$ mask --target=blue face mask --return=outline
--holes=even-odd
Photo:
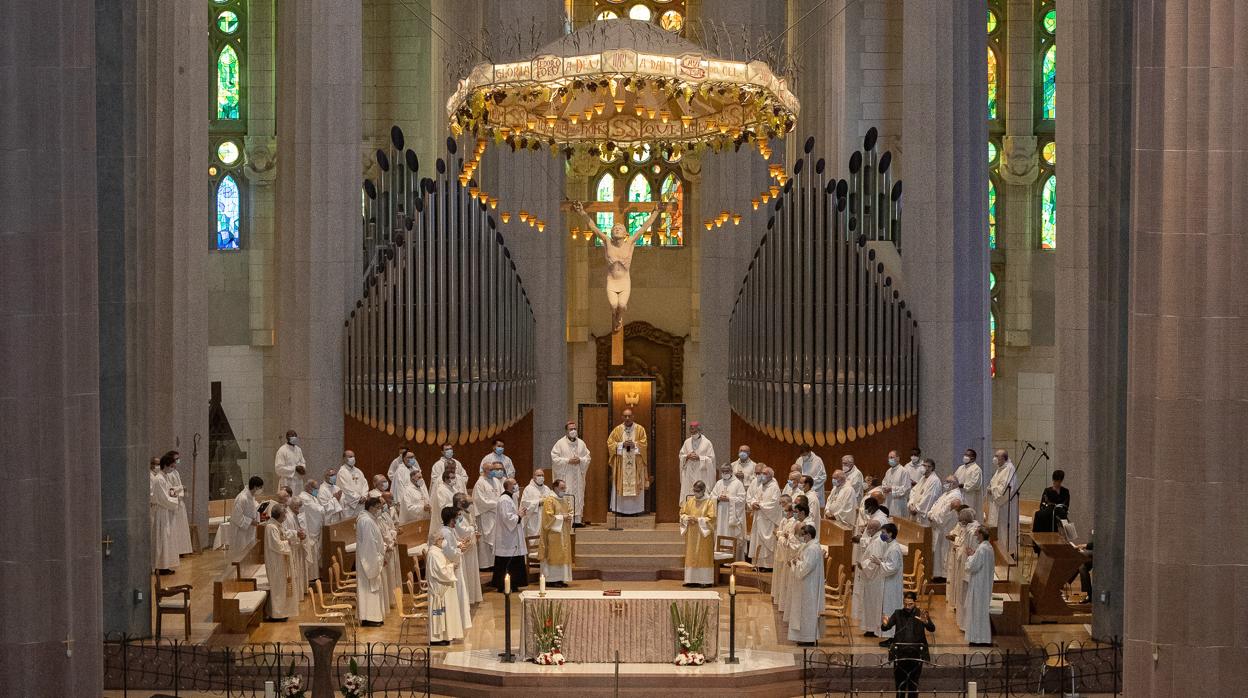
[[[897,458],[889,458],[888,461],[890,467],[898,465],[898,461],[899,462]]]
[[[496,446],[494,449],[494,453],[499,456],[502,456],[504,452],[504,447],[500,446]]]
[[[319,488],[314,488],[310,493],[313,497],[317,497],[319,494]]]
[[[882,541],[887,542],[891,542],[892,538],[890,534],[886,533],[881,533],[880,536]]]
[[[336,475],[332,475],[327,478],[328,481],[331,485],[336,483]]]

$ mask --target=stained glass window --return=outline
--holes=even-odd
[[[1057,212],[1056,199],[1056,174],[1051,174],[1043,185],[1041,197],[1041,233],[1040,237],[1041,249],[1056,249],[1056,216]]]
[[[239,188],[233,176],[227,174],[221,180],[217,187],[216,200],[217,221],[216,244],[217,250],[239,250],[239,236],[241,216],[240,193]]]
[[[996,14],[992,10],[988,10],[987,19],[987,31],[990,35],[995,31],[998,25],[998,20]]]
[[[218,157],[223,164],[228,165],[232,165],[237,162],[240,154],[238,146],[235,142],[226,140],[218,146],[217,153]]]
[[[988,106],[988,119],[994,119],[998,118],[998,71],[996,54],[991,48],[987,48],[987,62],[988,82],[987,86]]]
[[[1042,21],[1045,30],[1050,34],[1055,34],[1056,28],[1056,13],[1055,9],[1050,9],[1045,14]]]
[[[997,315],[995,311],[990,311],[990,376],[995,378],[996,372],[997,348],[996,336],[997,326]]]
[[[632,19],[642,21],[649,21],[652,16],[652,12],[650,8],[642,4],[633,5],[629,10],[629,18]]]
[[[618,19],[618,15],[612,11],[601,11],[596,17],[597,20],[605,20]]]
[[[1055,142],[1051,141],[1042,146],[1042,156],[1045,162],[1050,165],[1055,165]]]
[[[629,185],[628,192],[628,201],[633,202],[648,202],[652,200],[652,193],[650,183],[640,172],[632,180]]]
[[[683,28],[684,22],[683,16],[678,12],[670,9],[662,14],[660,20],[660,25],[666,30],[674,32],[678,32]]]
[[[609,172],[604,174],[599,181],[596,193],[596,200],[602,202],[608,202],[613,201],[615,197],[614,190],[614,178]]]
[[[227,10],[220,13],[217,17],[217,26],[220,31],[226,34],[233,34],[238,30],[239,18],[235,12]]]
[[[594,0],[592,4],[592,17],[597,20],[609,20],[624,17],[634,20],[653,23],[667,31],[678,34],[685,28],[687,15],[686,0]],[[570,0],[566,3],[570,7],[574,4]],[[583,17],[577,9],[576,14]]]
[[[997,215],[996,217],[997,199],[996,187],[991,177],[988,181],[988,215],[989,243],[990,249],[996,249],[997,245]]]
[[[221,50],[216,61],[217,87],[217,119],[239,119],[240,92],[239,77],[239,62],[237,53],[233,46],[227,44]]]
[[[1042,118],[1049,119],[1055,119],[1055,71],[1056,45],[1051,45],[1045,52],[1042,63]]]

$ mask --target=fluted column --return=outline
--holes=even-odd
[[[1124,696],[1235,695],[1248,683],[1248,636],[1242,628],[1248,601],[1248,526],[1243,503],[1248,493],[1241,456],[1248,413],[1248,297],[1242,273],[1248,258],[1248,47],[1248,9],[1243,2],[1154,1],[1134,3],[1135,56],[1133,161],[1130,234],[1131,259],[1126,430],[1126,579]]]
[[[361,90],[361,3],[305,0],[277,4],[277,100],[278,164],[275,248],[279,297],[276,324],[277,365],[275,386],[267,401],[281,427],[297,429],[311,472],[337,461],[343,443],[343,336],[345,319],[361,288],[360,188]],[[266,434],[254,457],[267,463],[280,443],[281,434]]]
[[[96,696],[102,694],[99,432],[100,428],[97,287],[95,3],[91,0],[50,0],[9,12],[0,27],[0,81],[4,116],[0,120],[0,262],[0,446],[8,458],[6,488],[12,496],[0,512],[0,587],[6,596],[0,614],[0,669],[7,691],[42,696]]]
[[[902,248],[905,284],[918,324],[921,344],[919,441],[925,453],[937,461],[939,472],[950,473],[966,447],[978,450],[989,478],[991,394],[988,370],[988,285],[989,263],[986,223],[987,172],[984,166],[987,132],[983,106],[986,102],[986,61],[984,47],[984,20],[987,10],[984,0],[907,0],[904,5],[903,38],[903,167],[900,174],[905,183]]]

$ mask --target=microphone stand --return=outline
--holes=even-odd
[[[1049,460],[1047,453],[1040,449],[1036,449],[1030,442],[1026,442],[1026,447],[1020,457],[1020,463],[1029,450],[1038,450],[1039,454],[1026,474],[1008,500],[1006,505],[1008,509],[1012,510],[1015,505],[1015,500],[1020,499],[1022,487],[1028,480],[1034,471],[1041,459]],[[1009,528],[1013,528],[1017,526],[1017,517],[1011,516],[1007,518],[1007,524]],[[1017,537],[1019,531],[1011,531],[1007,529],[1007,535],[1012,535]],[[1014,555],[1014,562],[1017,563],[1017,551]],[[1015,542],[1017,550],[1017,539]]]

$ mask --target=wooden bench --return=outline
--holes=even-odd
[[[429,532],[429,519],[420,519],[397,526],[396,549],[399,554],[401,574],[401,579],[407,579],[424,554],[427,545]],[[423,572],[418,571],[414,574],[417,579],[423,578]]]
[[[355,526],[355,518],[323,526],[322,533],[321,557],[319,564],[322,579],[329,579],[329,568],[333,561],[335,551],[339,551],[339,556],[348,570],[354,568],[354,547],[356,539]]]
[[[251,627],[258,626],[263,618],[264,610],[268,595],[267,591],[256,589],[254,582],[247,580],[222,580],[214,582],[213,597],[213,619],[228,633],[248,633]]]

